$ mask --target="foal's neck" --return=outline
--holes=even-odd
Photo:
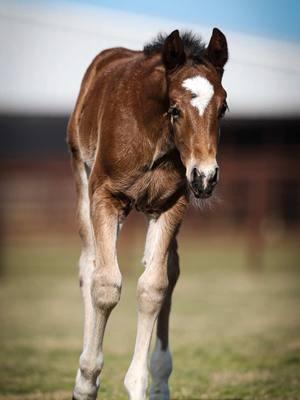
[[[163,157],[174,148],[171,122],[167,113],[169,106],[169,100],[166,76],[160,58],[156,56],[149,59],[145,58],[146,69],[146,73],[140,87],[140,93],[142,100],[143,123],[146,136],[151,144],[152,152],[152,160],[149,166],[151,168]]]

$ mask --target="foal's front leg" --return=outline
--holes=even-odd
[[[111,311],[119,301],[121,289],[121,276],[117,262],[116,249],[116,245],[118,225],[118,211],[113,205],[113,201],[106,196],[99,188],[91,197],[91,220],[94,234],[95,252],[95,267],[93,270],[90,281],[90,285],[91,307],[84,311],[91,313],[86,318],[84,337],[84,349],[80,358],[80,364],[77,376],[73,397],[76,400],[96,400],[99,385],[98,378],[103,366],[103,358],[102,345],[105,327]]]
[[[168,253],[171,242],[175,234],[182,219],[185,209],[185,199],[181,198],[173,207],[164,213],[157,219],[150,220],[149,229],[147,235],[145,254],[146,268],[139,280],[137,289],[138,303],[138,321],[136,342],[133,359],[125,378],[125,386],[129,394],[130,400],[144,400],[146,397],[146,393],[148,377],[147,364],[147,359],[152,332],[155,321],[162,306],[167,290],[169,281],[167,269]]]

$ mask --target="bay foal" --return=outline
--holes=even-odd
[[[117,261],[116,244],[118,233],[124,219],[133,207],[147,215],[149,222],[144,258],[145,269],[138,282],[137,292],[138,308],[138,321],[136,342],[133,358],[125,379],[125,386],[131,400],[142,400],[146,399],[147,379],[147,358],[153,327],[157,319],[157,340],[150,364],[152,379],[150,399],[169,399],[168,379],[172,369],[172,361],[168,343],[169,317],[172,292],[179,274],[176,236],[190,198],[206,198],[211,195],[219,175],[216,159],[219,122],[226,110],[226,93],[221,84],[223,69],[228,57],[226,37],[215,27],[207,47],[193,33],[180,33],[176,30],[168,36],[160,35],[142,51],[133,51],[123,48],[115,48],[104,51],[95,58],[85,74],[78,99],[68,127],[68,138],[77,190],[79,227],[83,245],[80,260],[80,282],[85,306],[84,341],[73,396],[76,400],[96,400],[103,363],[102,341],[108,317],[120,299],[121,285],[121,275]]]

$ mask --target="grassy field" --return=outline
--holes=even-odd
[[[300,283],[299,251],[295,243],[283,243],[265,249],[263,270],[259,272],[250,271],[247,265],[245,246],[242,240],[231,240],[225,245],[220,241],[196,243],[181,237],[181,277],[175,293],[171,323],[171,343],[174,359],[174,370],[171,380],[172,399],[182,400],[201,399],[273,399],[300,399],[300,319],[299,315]],[[29,242],[20,245],[8,246],[3,254],[4,267],[0,281],[0,340],[1,344],[0,399],[69,400],[81,348],[83,310],[77,277],[78,247],[63,242],[51,244],[41,241],[34,246]],[[120,247],[120,264],[123,270],[123,288],[121,301],[110,318],[105,339],[105,364],[99,398],[116,400],[127,399],[122,380],[130,363],[135,337],[136,321],[135,290],[137,277],[143,270],[139,263],[142,253],[142,246]]]

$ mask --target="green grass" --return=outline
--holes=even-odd
[[[174,370],[170,382],[173,399],[181,400],[186,399],[300,399],[300,329],[299,306],[300,295],[299,282],[300,275],[299,256],[296,244],[282,243],[265,249],[263,271],[251,271],[247,266],[245,246],[243,240],[229,241],[225,245],[218,241],[200,243],[192,242],[182,235],[180,249],[182,269],[181,277],[175,292],[171,322],[171,346],[173,350]],[[83,309],[78,285],[76,264],[80,247],[63,243],[46,244],[41,241],[34,246],[29,242],[22,245],[8,246],[4,254],[4,270],[0,280],[0,361],[0,399],[69,400],[81,348]],[[120,247],[120,262],[123,272],[122,299],[110,318],[104,343],[105,361],[99,398],[103,400],[114,399],[126,399],[123,380],[131,358],[135,338],[136,320],[135,289],[137,279],[142,270],[139,262],[142,252],[141,245],[131,246],[127,244]]]

